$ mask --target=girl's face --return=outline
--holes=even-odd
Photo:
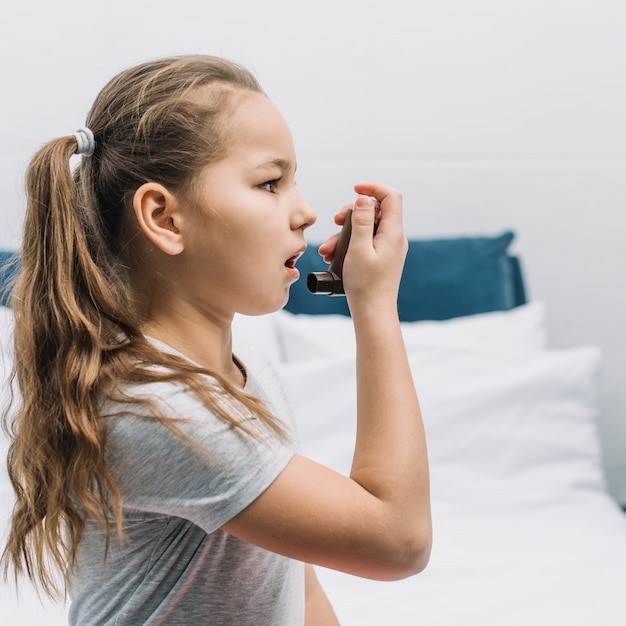
[[[209,308],[212,312],[254,314],[267,313],[281,308],[287,302],[289,286],[300,276],[293,264],[305,249],[304,230],[316,221],[316,214],[302,198],[295,185],[296,158],[291,134],[283,117],[273,103],[262,94],[246,93],[241,98],[233,115],[228,119],[226,130],[227,143],[225,156],[204,168],[194,184],[194,196],[201,209],[190,211],[191,223],[187,219],[186,242],[184,252],[186,294],[194,307]]]

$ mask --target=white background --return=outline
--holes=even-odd
[[[48,138],[71,133],[84,122],[86,113],[99,88],[118,70],[152,57],[193,52],[217,54],[237,60],[252,69],[291,124],[299,157],[299,186],[321,216],[311,235],[320,240],[331,231],[331,214],[352,196],[352,183],[373,177],[402,188],[405,196],[407,229],[411,236],[494,234],[511,227],[517,233],[515,248],[522,256],[530,298],[547,301],[552,347],[592,343],[601,346],[606,359],[601,379],[603,444],[611,489],[626,504],[626,301],[624,273],[626,266],[626,46],[626,4],[621,0],[321,0],[302,3],[292,0],[231,0],[221,3],[198,0],[111,0],[95,4],[84,0],[12,0],[0,8],[0,58],[2,82],[0,104],[0,248],[18,246],[23,205],[22,176],[28,157]]]

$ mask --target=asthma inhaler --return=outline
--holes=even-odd
[[[307,288],[313,294],[318,294],[332,296],[345,295],[342,279],[342,273],[344,260],[348,247],[350,239],[352,227],[351,221],[352,213],[352,208],[347,213],[333,256],[332,261],[327,271],[309,273],[307,277]],[[374,198],[377,216],[381,204]],[[377,223],[374,228],[375,235]]]

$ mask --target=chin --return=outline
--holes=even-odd
[[[272,303],[268,302],[266,303],[262,303],[258,301],[253,304],[255,305],[238,311],[238,314],[250,316],[258,316],[270,314],[280,310],[287,304],[288,298],[288,290],[283,298]]]

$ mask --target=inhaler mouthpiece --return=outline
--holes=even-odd
[[[321,272],[312,272],[307,275],[307,287],[309,291],[314,294],[337,295],[344,295],[344,291],[342,279],[336,273],[329,271],[325,271]]]

